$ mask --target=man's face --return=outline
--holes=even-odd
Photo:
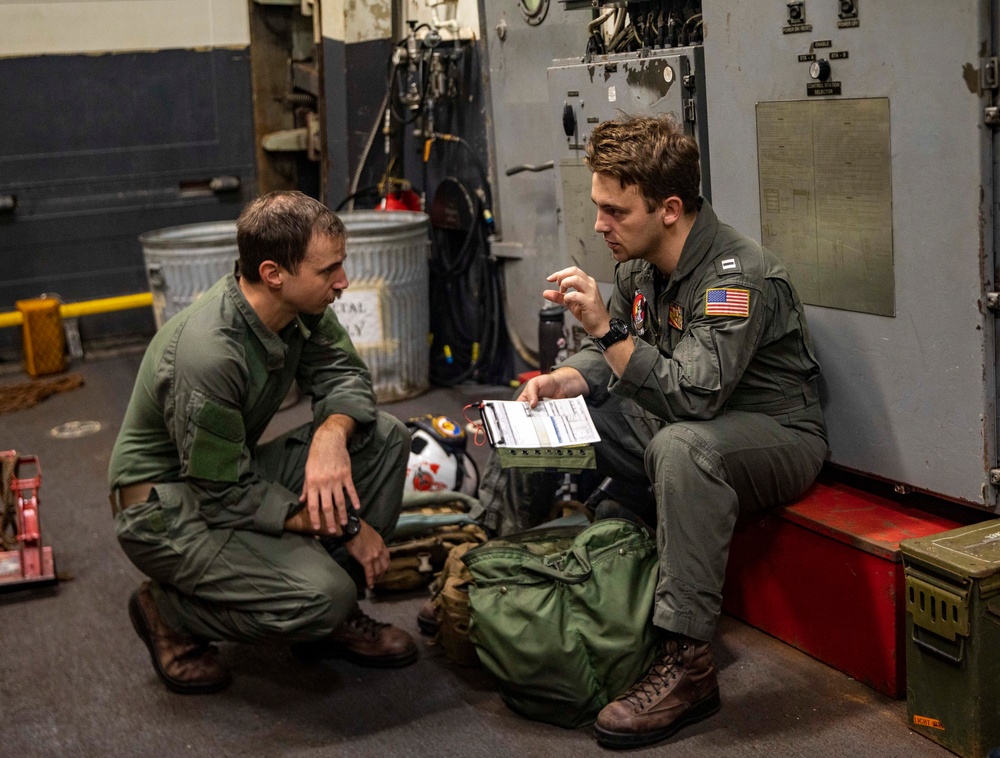
[[[346,255],[344,238],[332,238],[326,235],[314,233],[307,247],[305,257],[299,266],[297,273],[283,272],[282,296],[286,303],[297,312],[319,315],[340,296],[349,283],[343,265]]]
[[[647,208],[645,201],[636,185],[622,187],[619,180],[611,175],[597,172],[593,174],[591,198],[597,208],[595,231],[602,234],[616,263],[634,259],[645,259],[659,250],[666,233],[662,220],[662,210],[657,207],[651,213]]]

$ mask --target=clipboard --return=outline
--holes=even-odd
[[[519,405],[528,405],[520,401],[482,401],[478,404],[484,429],[490,446],[497,452],[501,468],[525,468],[539,470],[552,470],[572,472],[596,468],[596,453],[592,442],[577,444],[559,444],[525,445],[504,438],[503,429],[496,406],[501,405],[506,408],[515,408]],[[580,403],[572,408],[586,416],[584,435],[586,439],[599,439],[584,402],[580,398]],[[546,417],[550,422],[553,417]]]

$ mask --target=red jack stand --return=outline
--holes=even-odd
[[[54,560],[51,547],[43,546],[41,542],[38,511],[38,491],[41,479],[40,465],[36,456],[18,456],[15,451],[0,452],[0,457],[13,466],[13,476],[10,481],[9,488],[14,504],[16,538],[19,543],[18,549],[0,552],[0,592],[4,592],[54,584],[58,581],[54,568]],[[21,466],[27,464],[34,465],[34,477],[20,478]]]

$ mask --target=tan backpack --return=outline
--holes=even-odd
[[[405,591],[427,586],[442,569],[452,549],[463,544],[479,545],[487,540],[483,529],[466,515],[476,499],[461,493],[444,491],[438,492],[405,493],[402,511],[394,532],[386,536],[386,543],[390,556],[390,566],[375,584],[376,591]]]
[[[479,658],[469,638],[470,613],[469,606],[469,587],[472,582],[472,576],[462,559],[465,554],[478,544],[470,542],[453,547],[441,572],[431,585],[432,595],[429,608],[438,629],[431,639],[431,644],[440,644],[448,660],[463,666],[480,666]],[[420,619],[422,628],[427,628],[425,619]]]

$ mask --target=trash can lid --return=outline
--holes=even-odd
[[[348,233],[348,237],[362,237],[389,234],[395,235],[400,233],[419,230],[429,225],[429,217],[425,213],[413,211],[390,211],[360,210],[338,214],[344,223]]]
[[[139,236],[140,243],[145,247],[157,249],[198,248],[205,247],[218,247],[222,245],[234,246],[236,242],[236,221],[231,221],[197,223],[165,228],[145,232]]]

